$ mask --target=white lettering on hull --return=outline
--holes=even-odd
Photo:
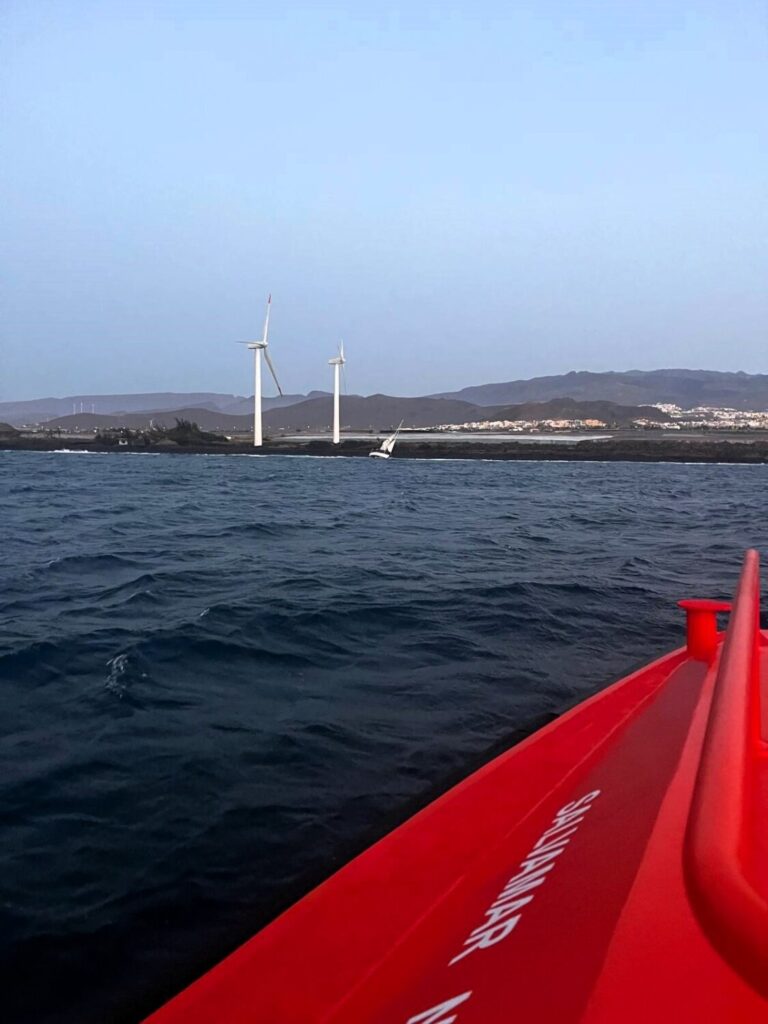
[[[483,923],[472,931],[464,943],[464,949],[448,962],[453,965],[472,953],[495,945],[507,937],[516,927],[523,915],[519,912],[533,900],[535,895],[529,891],[542,885],[557,859],[564,851],[595,800],[600,794],[600,790],[595,790],[561,808],[548,829],[537,841],[528,855],[521,863],[518,873],[510,879],[485,913]]]
[[[471,995],[471,990],[459,996],[452,998],[417,1015],[408,1019],[407,1024],[452,1024],[458,1019],[456,1014],[449,1017],[443,1015],[456,1008],[466,1001]]]
[[[544,883],[559,857],[566,848],[601,791],[595,790],[567,804],[557,812],[550,826],[538,839],[515,875],[510,878],[484,915],[484,922],[473,930],[464,943],[464,949],[449,962],[449,966],[458,962],[471,953],[496,945],[512,932],[522,917],[520,911],[534,899],[536,889]],[[452,1012],[468,1000],[472,994],[471,990],[409,1018],[406,1024],[455,1024],[459,1015]]]

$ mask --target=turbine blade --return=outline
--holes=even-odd
[[[279,395],[283,397],[283,392],[279,383],[275,370],[268,352],[267,348],[263,348],[263,353],[267,364],[278,390]]]
[[[270,315],[271,307],[271,292],[268,297],[267,307],[264,327],[263,340],[266,345],[268,342],[268,336]]]

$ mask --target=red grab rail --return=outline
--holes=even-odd
[[[758,863],[766,850],[765,777],[766,761],[760,726],[759,629],[759,561],[757,551],[747,551],[722,652],[686,831],[684,862],[686,884],[693,909],[709,939],[723,957],[758,990],[768,995],[768,903],[766,899],[765,866]]]

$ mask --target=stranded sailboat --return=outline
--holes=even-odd
[[[768,643],[761,630],[758,555],[748,552],[725,635],[718,631],[717,616],[731,609],[728,603],[698,600],[680,602],[687,615],[687,644],[625,677],[487,764],[364,852],[148,1019],[153,1024],[502,1024],[512,1021],[569,1024],[765,1023],[768,1015]]]
[[[385,439],[381,444],[379,448],[372,451],[368,454],[372,457],[387,459],[391,456],[396,441],[404,421],[402,419],[399,425],[395,432]]]

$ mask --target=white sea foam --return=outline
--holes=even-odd
[[[121,698],[124,694],[127,688],[128,654],[122,653],[108,660],[106,664],[109,670],[109,673],[105,684],[106,688]]]
[[[45,454],[83,454],[102,455],[111,454],[107,452],[96,452],[84,449],[68,449],[54,449],[49,452],[45,452]]]

